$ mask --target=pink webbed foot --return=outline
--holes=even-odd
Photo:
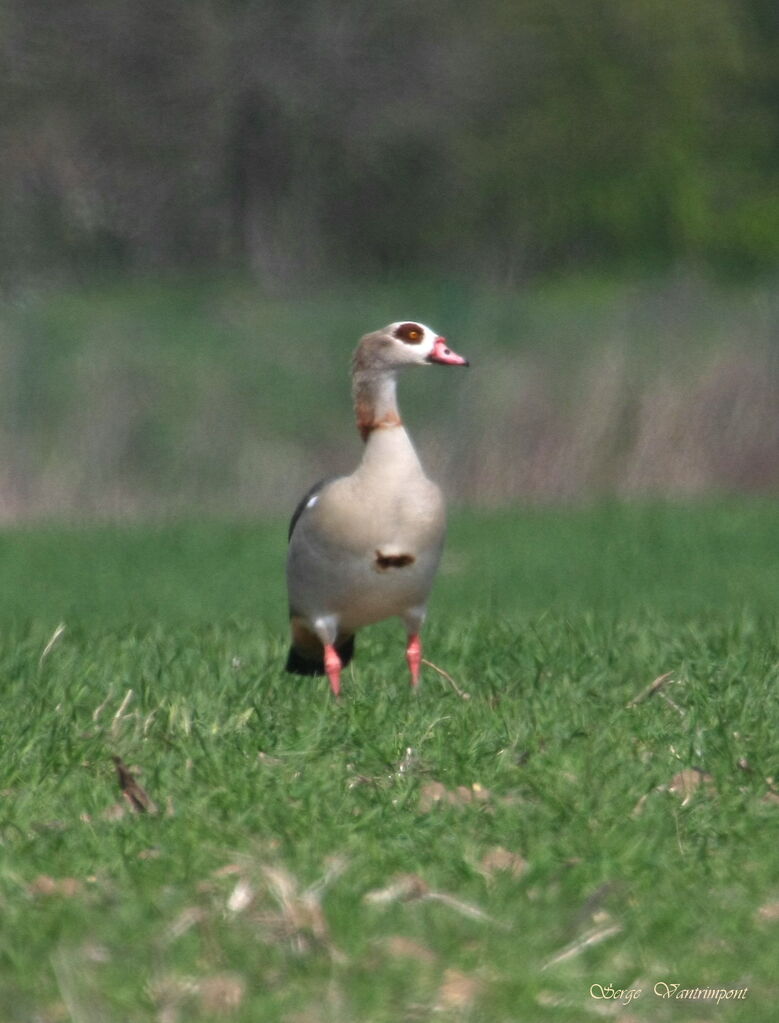
[[[333,694],[337,699],[340,695],[340,675],[342,667],[342,662],[334,646],[327,643],[324,647],[324,661],[325,671],[328,677]]]
[[[408,664],[411,677],[411,684],[414,689],[419,685],[419,678],[420,666],[422,655],[422,648],[420,636],[417,634],[409,635],[406,651],[406,659]]]

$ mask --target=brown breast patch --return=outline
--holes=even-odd
[[[384,555],[381,551],[377,550],[375,560],[375,566],[378,571],[386,571],[395,568],[402,568],[414,563],[415,559],[413,555],[408,554],[388,555]]]

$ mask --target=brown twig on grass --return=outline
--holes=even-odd
[[[455,692],[464,700],[470,700],[470,694],[462,690],[450,674],[426,658],[422,658],[421,663],[431,668],[448,681],[452,686]]]
[[[626,708],[632,708],[650,697],[660,690],[666,684],[671,680],[672,672],[668,672],[655,679],[652,683],[639,693],[626,704]]]
[[[141,813],[156,814],[158,809],[155,803],[138,782],[132,772],[119,756],[114,755],[112,759],[116,768],[119,782],[124,798],[134,813]]]

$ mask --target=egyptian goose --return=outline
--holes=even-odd
[[[404,367],[436,363],[448,366],[468,366],[468,361],[447,347],[447,340],[419,322],[397,322],[361,338],[352,361],[352,388],[358,429],[365,445],[359,466],[350,476],[321,481],[303,496],[290,522],[287,571],[292,641],[285,670],[302,676],[327,674],[333,694],[339,697],[341,668],[353,658],[355,632],[359,628],[396,615],[403,620],[407,634],[406,658],[414,688],[418,683],[422,650],[419,632],[425,616],[428,597],[441,554],[445,530],[445,509],[441,491],[425,474],[398,412],[396,401],[396,373]]]

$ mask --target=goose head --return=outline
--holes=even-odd
[[[415,321],[398,321],[363,337],[355,353],[354,362],[355,371],[391,372],[397,369],[412,365],[440,364],[454,366],[469,366],[469,361],[449,348],[446,339],[425,325]]]

